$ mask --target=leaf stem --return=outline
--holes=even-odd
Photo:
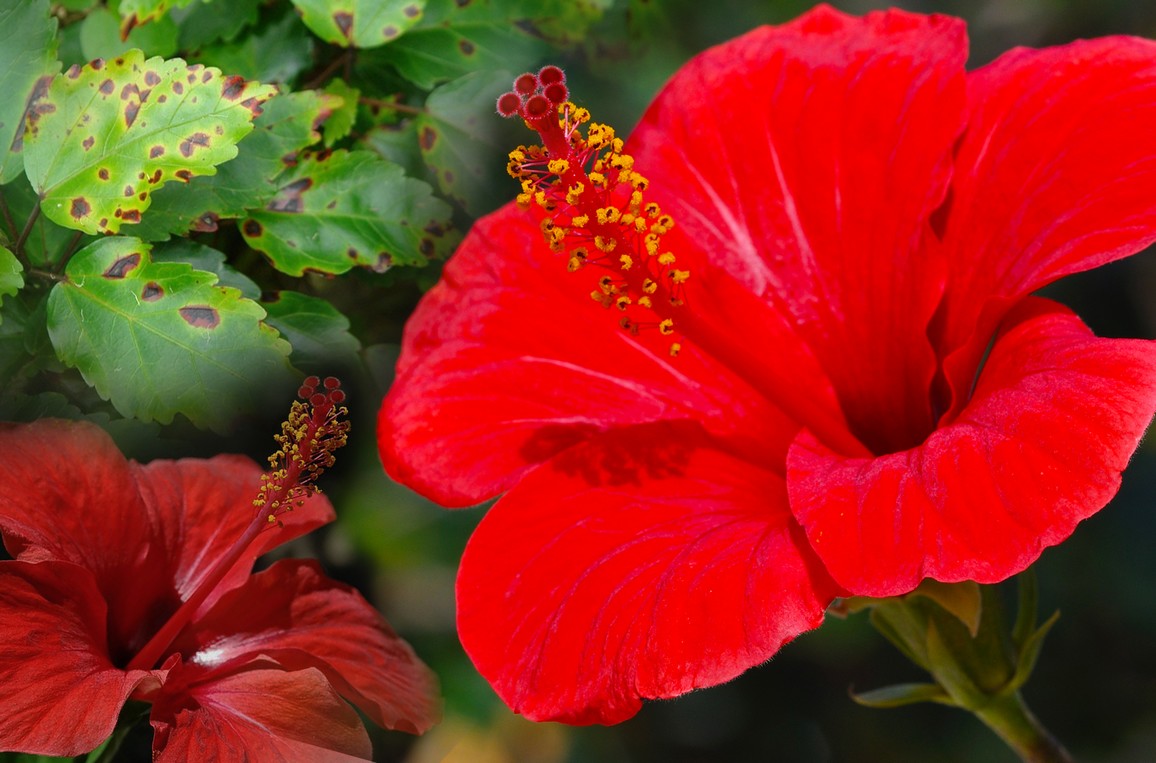
[[[18,238],[14,244],[14,253],[19,257],[23,257],[24,252],[23,247],[28,238],[31,233],[32,229],[40,214],[40,207],[37,203],[33,208]]]
[[[974,714],[1012,748],[1025,763],[1073,763],[1073,758],[1028,709],[1019,691],[994,696],[991,702],[975,710]]]
[[[380,108],[415,115],[421,115],[426,113],[426,109],[377,98],[367,97],[363,97],[359,99],[361,103]]]
[[[347,49],[327,64],[320,72],[300,88],[303,90],[315,89],[325,84],[332,75],[353,60],[351,51]]]
[[[16,234],[16,226],[12,216],[4,194],[2,189],[0,189],[0,216],[1,214],[7,227],[7,231],[9,239]]]

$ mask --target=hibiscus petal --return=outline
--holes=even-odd
[[[703,53],[681,69],[655,101],[627,145],[651,183],[651,194],[678,223],[666,242],[681,259],[684,251],[719,263],[758,294],[804,338],[834,385],[853,432],[877,453],[908,446],[932,426],[932,412],[926,401],[936,362],[925,332],[943,291],[944,263],[920,250],[930,214],[942,203],[950,171],[951,149],[962,127],[967,46],[963,22],[943,16],[919,16],[896,10],[854,18],[824,5],[788,25],[762,28]],[[774,352],[765,362],[779,362]]]
[[[195,685],[175,696],[158,698],[150,720],[155,730],[153,760],[157,763],[184,763],[188,761],[231,761],[254,760],[271,763],[340,763],[369,759],[373,749],[357,713],[335,692],[321,672],[312,669],[289,673],[279,670],[256,669],[221,677],[209,683]]]
[[[641,698],[665,698],[726,681],[771,657],[785,642],[817,625],[836,591],[815,560],[786,507],[782,478],[710,447],[704,435],[684,426],[660,424],[609,433],[561,454],[529,474],[486,514],[465,550],[457,585],[459,635],[476,666],[514,710],[534,720],[556,720],[580,724],[621,722],[638,711]]]
[[[319,667],[341,695],[358,706],[376,725],[420,734],[432,726],[438,717],[436,678],[356,590],[326,578],[315,561],[289,560],[279,562],[227,595],[173,646],[203,668],[228,670],[221,666],[252,659],[258,654],[273,658],[288,671]]]
[[[223,455],[209,459],[157,460],[143,466],[132,464],[133,476],[148,513],[154,550],[167,570],[166,579],[172,581],[180,600],[185,601],[218,561],[242,534],[254,517],[253,501],[260,484],[261,468],[252,460],[241,456]],[[256,558],[274,548],[331,521],[335,515],[329,500],[320,494],[307,499],[304,505],[282,516],[282,527],[266,530],[238,561],[200,610],[205,611],[225,592],[241,584],[249,575]]]
[[[84,569],[68,563],[47,561],[36,564],[14,561],[0,563],[0,708],[0,750],[72,757],[92,750],[108,737],[128,696],[149,673],[142,671],[124,672],[110,662],[106,641],[106,608],[92,576]]]
[[[691,418],[758,444],[761,450],[785,449],[798,426],[715,360],[690,348],[672,360],[658,332],[633,337],[618,327],[617,318],[589,299],[590,282],[566,271],[565,263],[545,245],[533,216],[511,205],[479,222],[447,266],[443,280],[428,293],[407,325],[397,377],[379,415],[379,441],[386,470],[395,478],[444,505],[471,505],[507,489],[530,467],[604,429],[658,420]]]
[[[956,391],[955,411],[964,404],[976,369],[1001,317],[1015,300],[1064,275],[1090,269],[1137,252],[1156,240],[1156,207],[1151,190],[1156,186],[1156,42],[1124,37],[1109,37],[1041,50],[1016,49],[968,76],[968,129],[959,149],[942,246],[951,267],[941,343],[945,351],[961,350],[949,361],[949,377]]]
[[[957,419],[936,431],[920,447],[874,459],[847,459],[831,451],[804,432],[787,459],[790,506],[832,576],[855,595],[886,596],[908,593],[926,576],[948,583],[968,579],[991,584],[1024,570],[1048,547],[1065,540],[1079,522],[1102,508],[1118,490],[1121,473],[1156,410],[1156,342],[1096,338],[1067,308],[1034,297],[1024,302],[1008,319],[1010,327],[995,343],[970,401]]]

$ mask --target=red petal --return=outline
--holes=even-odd
[[[408,646],[356,590],[324,577],[315,561],[280,561],[226,596],[174,645],[174,650],[193,655],[192,662],[211,670],[238,660],[249,661],[259,654],[271,657],[288,670],[319,667],[340,694],[363,710],[377,725],[419,734],[432,726],[438,716],[436,680]]]
[[[608,434],[567,451],[530,473],[488,512],[466,548],[457,582],[459,637],[477,667],[512,709],[534,720],[559,720],[572,723],[616,723],[634,715],[642,698],[664,698],[724,682],[769,658],[784,642],[818,625],[835,589],[812,556],[787,509],[781,477],[710,448],[686,427],[661,424]]]
[[[153,710],[154,760],[158,763],[184,763],[188,761],[228,761],[255,760],[271,763],[327,763],[370,759],[372,750],[369,739],[357,713],[339,697],[319,670],[292,672],[259,669],[226,676],[212,682],[192,687],[186,695],[159,699]]]
[[[590,283],[582,274],[568,274],[563,260],[546,246],[533,216],[511,205],[478,222],[445,270],[444,280],[428,293],[407,325],[397,378],[380,414],[378,431],[383,461],[389,474],[442,504],[460,506],[476,503],[510,487],[528,468],[604,429],[664,419],[697,419],[719,432],[738,433],[760,444],[761,453],[778,446],[784,452],[797,427],[716,361],[689,348],[673,362],[664,343],[656,350],[658,335],[633,337],[619,328],[615,317],[589,299]]]
[[[106,607],[91,575],[84,569],[68,563],[46,561],[36,564],[15,561],[0,563],[0,708],[0,750],[72,757],[92,750],[108,737],[128,696],[148,673],[143,671],[123,672],[110,662],[106,640]]]
[[[943,350],[963,349],[951,360],[950,371],[959,410],[992,334],[1010,304],[1060,276],[1092,268],[1134,253],[1156,240],[1156,208],[1152,190],[1156,185],[1156,42],[1112,36],[1043,50],[1015,49],[968,77],[969,127],[959,150],[942,247],[952,268],[945,310]]]
[[[652,180],[650,193],[679,224],[667,242],[678,256],[702,252],[743,281],[803,336],[833,383],[853,431],[876,452],[908,446],[933,426],[927,391],[936,365],[925,331],[943,290],[943,263],[922,251],[928,218],[943,200],[949,175],[951,148],[963,126],[965,27],[957,19],[892,11],[855,18],[822,6],[789,25],[762,28],[701,54],[678,72],[643,119],[628,145],[640,170]]]
[[[984,583],[998,582],[1028,567],[1045,548],[1065,540],[1080,521],[1102,508],[1116,492],[1123,469],[1156,409],[1156,342],[1097,338],[1067,309],[1045,300],[1029,299],[1009,319],[1011,326],[995,343],[970,402],[955,421],[939,429],[920,447],[874,459],[846,459],[803,433],[787,460],[790,506],[833,577],[855,595],[888,596],[910,592],[925,576],[949,583],[969,579]]]
[[[133,475],[153,526],[154,547],[168,570],[166,579],[172,581],[181,600],[186,600],[216,563],[241,535],[254,517],[253,500],[259,488],[261,469],[254,461],[242,456],[224,455],[205,460],[154,461],[144,466],[133,464]],[[317,495],[306,501],[305,505],[282,516],[283,528],[266,530],[237,563],[200,610],[204,612],[225,592],[241,584],[249,575],[256,558],[267,551],[331,521],[335,515],[327,498]]]

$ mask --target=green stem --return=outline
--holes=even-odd
[[[1073,759],[1067,751],[1042,725],[1026,706],[1020,693],[1018,691],[993,697],[990,703],[974,711],[975,715],[1011,747],[1025,763],[1073,763]]]

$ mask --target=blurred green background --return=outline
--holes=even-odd
[[[319,555],[331,575],[359,586],[440,677],[445,698],[445,721],[421,739],[372,729],[378,760],[414,763],[690,763],[725,761],[875,762],[880,761],[1014,761],[1016,757],[976,720],[962,711],[930,705],[883,711],[859,707],[847,697],[851,687],[863,690],[923,677],[860,617],[834,619],[784,648],[772,661],[727,684],[670,701],[648,703],[634,719],[615,727],[576,728],[527,722],[507,711],[463,654],[454,631],[453,587],[457,561],[484,508],[450,512],[436,507],[383,476],[374,436],[376,409],[389,383],[402,325],[420,294],[423,279],[388,277],[370,281],[356,277],[331,284],[319,280],[313,287],[339,305],[359,302],[371,306],[355,314],[353,332],[365,344],[360,366],[331,369],[350,387],[354,426],[349,446],[321,483],[338,510],[338,522],[286,552]],[[1136,456],[1115,502],[1081,526],[1067,543],[1046,552],[1037,566],[1044,614],[1063,613],[1024,692],[1030,706],[1082,762],[1143,763],[1156,760],[1156,495],[1156,447],[1149,441]],[[635,0],[629,28],[622,2],[610,9],[581,45],[557,49],[537,63],[559,63],[567,69],[574,99],[625,135],[666,78],[695,53],[763,24],[787,21],[813,5],[792,0]],[[836,7],[855,13],[888,6],[961,16],[969,22],[973,68],[1018,45],[1041,46],[1109,33],[1156,37],[1156,3],[1130,0],[931,0],[899,3],[835,2]],[[1102,336],[1156,337],[1156,262],[1148,253],[1050,287],[1048,294],[1069,304]],[[131,435],[120,441],[137,458],[240,450],[263,460],[278,426],[275,410],[246,432],[232,438],[185,439],[166,452],[151,440],[134,449]],[[510,144],[492,157],[497,178]],[[517,186],[506,181],[506,198],[513,198]]]

